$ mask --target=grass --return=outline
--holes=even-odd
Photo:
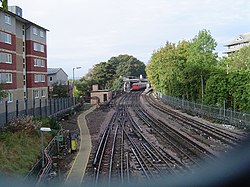
[[[41,154],[41,138],[39,132],[40,131],[34,131],[30,132],[13,132],[15,133],[9,132],[0,132],[0,170],[1,174],[9,176],[25,176],[27,173],[32,167],[39,159]],[[51,135],[47,132],[44,137],[47,143],[51,138]]]
[[[11,175],[23,175],[29,171],[29,170],[39,157],[41,150],[41,146],[40,139],[38,135],[34,135],[19,132],[15,133],[14,133],[5,132],[0,134],[0,163],[1,161],[0,169],[4,174]]]
[[[35,124],[37,130],[34,129],[26,132],[22,132],[16,131],[18,132],[8,131],[0,131],[0,175],[19,176],[25,176],[33,166],[41,157],[41,136],[39,130],[41,126],[45,127],[49,127],[53,130],[49,133],[44,133],[44,147],[48,143],[51,138],[55,135],[60,128],[59,122],[54,118],[32,118],[32,120],[28,122],[32,127]],[[83,105],[82,108],[77,109],[80,111],[89,109],[92,105]],[[28,123],[25,119],[23,123]]]

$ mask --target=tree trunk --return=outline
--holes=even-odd
[[[203,76],[201,72],[201,90],[202,88],[201,93],[202,105],[203,103],[204,89],[204,85]]]

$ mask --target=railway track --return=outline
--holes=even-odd
[[[229,129],[224,128],[217,126],[217,127],[209,125],[206,124],[188,117],[179,113],[169,109],[154,100],[151,94],[148,96],[143,95],[145,96],[144,97],[149,104],[153,107],[164,113],[169,115],[180,122],[183,126],[189,126],[201,135],[206,138],[213,139],[229,146],[234,147],[241,143],[245,136],[244,134],[229,130]]]
[[[172,151],[176,152],[181,161],[190,167],[194,166],[200,166],[199,162],[200,162],[206,158],[210,158],[210,159],[214,158],[214,153],[212,153],[197,142],[195,142],[173,127],[164,123],[163,121],[156,119],[155,119],[149,115],[146,111],[142,109],[142,107],[138,105],[134,105],[133,109],[134,107],[135,112],[143,121],[145,123],[151,128],[153,129],[155,133],[163,139],[166,145],[168,145],[168,149],[172,149]],[[137,97],[134,99],[138,99],[138,96],[134,96]],[[137,103],[139,102],[134,102]]]
[[[184,133],[167,123],[153,117],[141,106],[139,98],[141,94],[137,92],[124,95],[114,104],[115,108],[114,114],[106,126],[97,144],[95,153],[92,153],[90,159],[92,163],[87,166],[92,168],[92,174],[88,174],[92,179],[92,183],[97,185],[104,184],[127,184],[131,183],[135,180],[144,182],[147,181],[153,184],[154,181],[166,175],[181,175],[189,172],[193,172],[196,167],[200,167],[202,162],[205,160],[212,160],[216,157],[216,153],[207,148],[201,143],[189,137]],[[150,104],[154,102],[148,98]],[[157,103],[153,106],[156,107]]]
[[[96,185],[101,184],[126,183],[135,180],[139,177],[141,181],[152,181],[166,174],[172,174],[183,173],[186,168],[183,164],[169,155],[166,156],[163,151],[159,151],[157,147],[153,146],[141,132],[142,131],[134,121],[128,110],[129,106],[128,101],[132,99],[129,95],[125,95],[118,103],[116,107],[116,111],[103,133],[101,138],[92,163],[93,170],[94,182]]]

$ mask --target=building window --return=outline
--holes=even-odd
[[[40,52],[44,52],[44,45],[40,45]]]
[[[5,15],[5,23],[11,25],[11,17],[9,15]]]
[[[45,63],[43,59],[41,59],[35,58],[34,61],[34,66],[37,67],[44,67],[45,65]]]
[[[5,43],[10,44],[11,44],[11,35],[10,34],[6,34]]]
[[[34,35],[38,35],[38,32],[36,27],[33,27],[33,33]]]
[[[39,98],[39,90],[33,90],[33,98]]]
[[[35,74],[35,82],[45,82],[45,75],[43,74]]]
[[[41,92],[41,96],[44,97],[46,96],[46,89],[42,89]]]
[[[34,43],[33,46],[34,51],[38,51],[38,43]]]
[[[12,83],[12,74],[11,73],[7,73],[6,76],[6,83]]]
[[[12,73],[0,73],[0,83],[12,83]]]
[[[40,37],[44,38],[44,32],[42,31],[40,31]]]
[[[9,103],[13,102],[13,93],[9,92],[8,91],[7,102]]]
[[[12,62],[12,54],[1,52],[0,53],[0,62],[4,63],[8,63],[11,64]]]
[[[0,42],[7,43],[7,44],[11,44],[11,34],[9,34],[4,32],[0,32]]]
[[[53,81],[53,77],[51,76],[50,75],[49,81],[52,82]]]
[[[34,43],[33,46],[34,51],[44,52],[44,45],[38,43]]]

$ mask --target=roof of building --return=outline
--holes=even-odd
[[[106,90],[101,90],[91,91],[91,93],[102,92],[106,93],[107,92],[112,92],[112,90],[108,89],[104,89]]]
[[[228,42],[225,42],[227,43],[223,45],[225,46],[229,46],[242,43],[249,43],[250,41],[250,32],[246,33],[240,35],[236,38]]]
[[[47,31],[49,31],[49,30],[41,26],[26,19],[25,19],[22,17],[8,10],[8,12],[7,13],[11,15],[16,18],[16,19],[21,21],[25,23],[34,25]],[[0,7],[0,9],[3,13],[4,12],[2,7]]]
[[[47,74],[50,75],[55,74],[61,70],[68,76],[64,71],[62,68],[47,68]]]

